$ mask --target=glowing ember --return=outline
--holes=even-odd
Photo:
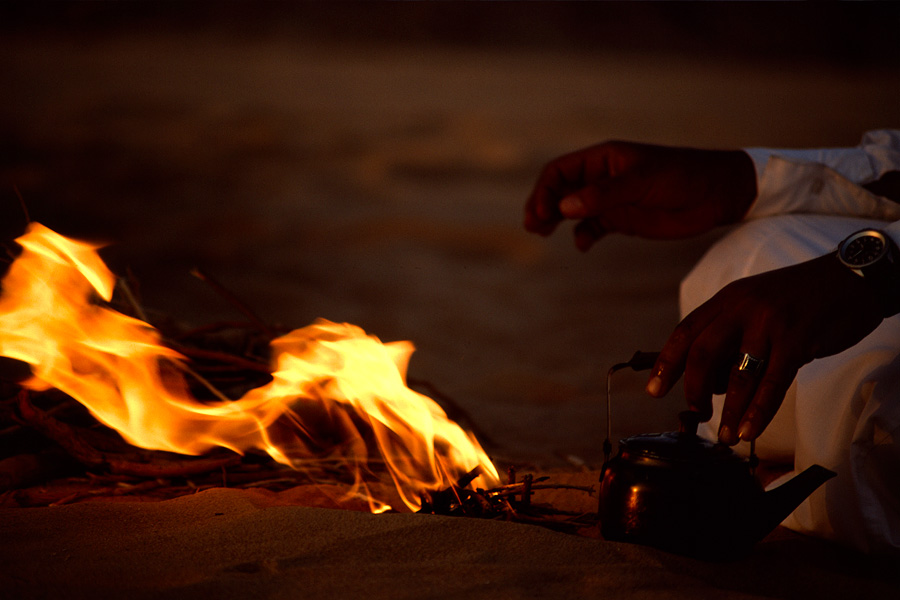
[[[230,402],[205,403],[192,397],[183,378],[171,366],[184,364],[185,358],[162,344],[159,333],[147,323],[112,310],[99,300],[111,300],[115,279],[91,245],[70,240],[36,223],[17,240],[24,250],[3,280],[0,301],[0,355],[30,363],[34,376],[22,385],[33,390],[56,388],[78,400],[100,421],[119,432],[128,442],[143,448],[198,455],[220,446],[240,453],[260,449],[279,462],[302,470],[304,461],[330,452],[339,456],[351,467],[362,490],[361,472],[374,460],[384,463],[408,509],[419,509],[421,492],[443,488],[478,465],[482,468],[482,488],[497,484],[497,472],[474,437],[452,422],[433,400],[405,386],[406,365],[414,348],[410,342],[383,343],[354,325],[320,321],[272,341],[272,382]],[[369,497],[373,512],[390,508],[379,499]]]

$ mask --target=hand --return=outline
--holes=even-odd
[[[553,160],[544,168],[526,204],[525,227],[532,232],[548,236],[564,218],[580,220],[575,229],[575,244],[583,252],[609,231],[657,239],[675,239],[702,233],[714,227],[739,221],[750,207],[756,195],[756,176],[752,161],[744,151],[699,150],[614,141],[594,146]]]
[[[876,328],[882,319],[882,309],[875,291],[861,278],[839,263],[833,255],[827,255],[810,261],[733,282],[687,316],[676,328],[666,343],[654,367],[646,390],[658,398],[668,392],[683,372],[685,395],[689,406],[708,420],[712,415],[712,393],[726,393],[718,436],[721,442],[732,445],[740,439],[753,440],[761,434],[773,418],[800,367],[814,359],[836,354],[854,345]],[[736,368],[735,359],[745,352],[766,361],[763,373],[757,377]]]

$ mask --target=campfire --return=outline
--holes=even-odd
[[[0,463],[0,477],[5,479],[4,504],[37,505],[158,490],[169,496],[218,485],[248,485],[282,489],[305,482],[341,492],[335,503],[349,508],[362,502],[373,512],[399,510],[543,520],[529,510],[533,490],[550,486],[527,475],[519,482],[511,469],[505,485],[475,435],[462,429],[434,399],[407,386],[406,367],[414,348],[410,342],[383,343],[354,325],[321,320],[295,331],[273,332],[232,296],[232,300],[248,317],[249,323],[218,323],[186,331],[174,325],[153,327],[128,281],[118,280],[104,264],[95,245],[72,240],[34,222],[17,241],[21,249],[3,280],[0,301],[0,353],[6,398],[0,435],[11,439],[35,431],[54,443],[38,452],[12,455]],[[81,472],[59,491],[33,485],[43,469],[53,474],[74,460]],[[209,277],[205,277],[222,295],[230,294]]]

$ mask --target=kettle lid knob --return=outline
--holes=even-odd
[[[678,415],[680,423],[680,427],[679,432],[685,434],[692,435],[696,435],[699,424],[702,420],[699,412],[687,410],[682,412]]]

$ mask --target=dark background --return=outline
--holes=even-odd
[[[585,52],[624,51],[671,52],[744,58],[822,60],[850,65],[896,64],[900,51],[896,33],[900,11],[894,2],[445,2],[172,2],[5,2],[0,30],[17,33],[24,28],[34,31],[71,32],[74,28],[86,34],[128,30],[164,29],[189,33],[214,27],[225,34],[250,38],[264,38],[276,35],[293,35],[321,41],[470,45],[554,49]]]

